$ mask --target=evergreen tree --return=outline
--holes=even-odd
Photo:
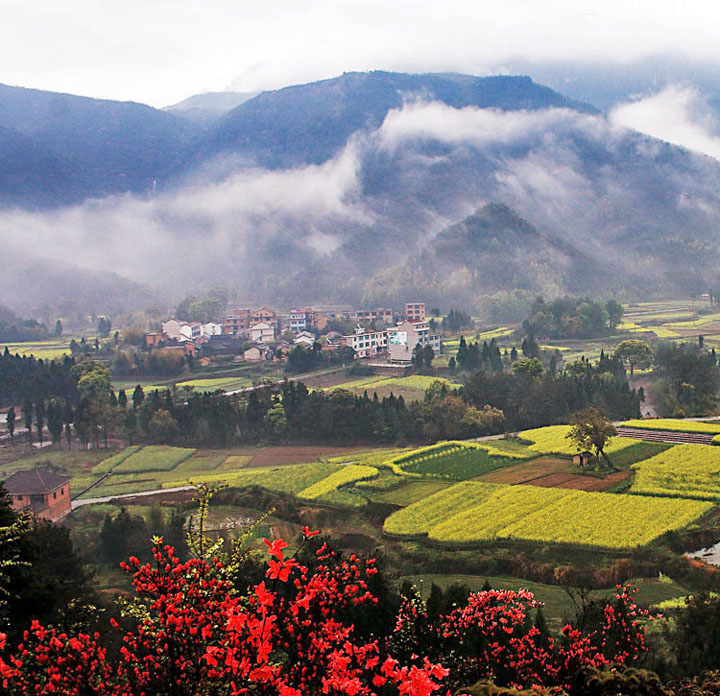
[[[11,441],[14,437],[15,424],[16,416],[15,411],[13,406],[11,406],[6,415],[7,429],[11,439]]]

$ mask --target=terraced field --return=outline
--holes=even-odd
[[[384,531],[388,534],[411,537],[426,536],[431,540],[447,544],[470,544],[498,540],[515,540],[567,544],[614,549],[633,548],[646,545],[668,531],[685,527],[713,508],[712,504],[700,501],[680,500],[662,500],[650,497],[606,494],[529,486],[513,486],[467,481],[439,492],[395,513],[385,520]]]
[[[653,457],[632,465],[637,474],[630,492],[648,495],[699,499],[704,500],[720,500],[720,448],[712,445],[682,444],[673,447]]]
[[[530,442],[529,449],[540,454],[557,454],[572,455],[577,452],[577,447],[566,437],[570,429],[570,425],[555,425],[519,432],[519,437]],[[623,450],[634,445],[641,443],[641,441],[629,438],[613,438],[605,451],[609,455]]]

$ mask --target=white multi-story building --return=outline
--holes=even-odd
[[[250,340],[254,343],[272,343],[275,339],[275,329],[274,325],[266,322],[259,322],[259,323],[252,325],[249,330],[250,336]]]
[[[423,346],[428,345],[432,348],[435,356],[441,355],[441,343],[439,334],[430,334],[428,324],[424,322],[415,322],[405,321],[387,331],[387,343],[390,360],[400,362],[408,362],[412,360],[413,351],[418,344]]]
[[[373,357],[387,349],[387,331],[374,331],[366,330],[359,326],[351,336],[342,336],[342,343],[351,347],[359,358]]]

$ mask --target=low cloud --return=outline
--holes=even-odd
[[[380,130],[383,147],[392,148],[410,139],[431,139],[450,144],[466,143],[481,147],[492,144],[507,144],[521,140],[531,135],[535,138],[539,133],[574,127],[590,128],[596,125],[599,118],[568,109],[557,108],[538,110],[503,111],[491,108],[466,107],[457,109],[442,103],[417,101],[406,104],[402,109],[394,109],[389,112]]]
[[[339,245],[332,233],[332,225],[365,222],[368,215],[359,201],[358,162],[354,147],[348,147],[340,156],[321,165],[286,171],[247,170],[234,174],[222,182],[193,186],[147,198],[129,195],[109,197],[54,211],[38,213],[13,211],[0,214],[0,227],[5,245],[16,254],[61,262],[71,262],[90,269],[115,272],[130,279],[178,291],[213,282],[213,276],[224,276],[239,281],[254,275],[266,244],[284,240],[290,245],[304,246],[310,257],[324,255]]]
[[[720,137],[716,136],[717,124],[710,107],[699,91],[691,86],[671,85],[657,94],[624,104],[614,109],[610,116],[612,123],[618,126],[633,129],[682,147],[720,159]]]

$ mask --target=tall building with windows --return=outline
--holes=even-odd
[[[423,346],[429,345],[433,350],[434,355],[438,356],[441,351],[441,343],[439,334],[430,334],[429,327],[426,322],[415,322],[405,321],[387,331],[387,346],[390,360],[394,362],[411,362],[414,349],[419,344]]]
[[[405,308],[405,319],[410,322],[424,322],[426,319],[425,303],[406,303]]]

